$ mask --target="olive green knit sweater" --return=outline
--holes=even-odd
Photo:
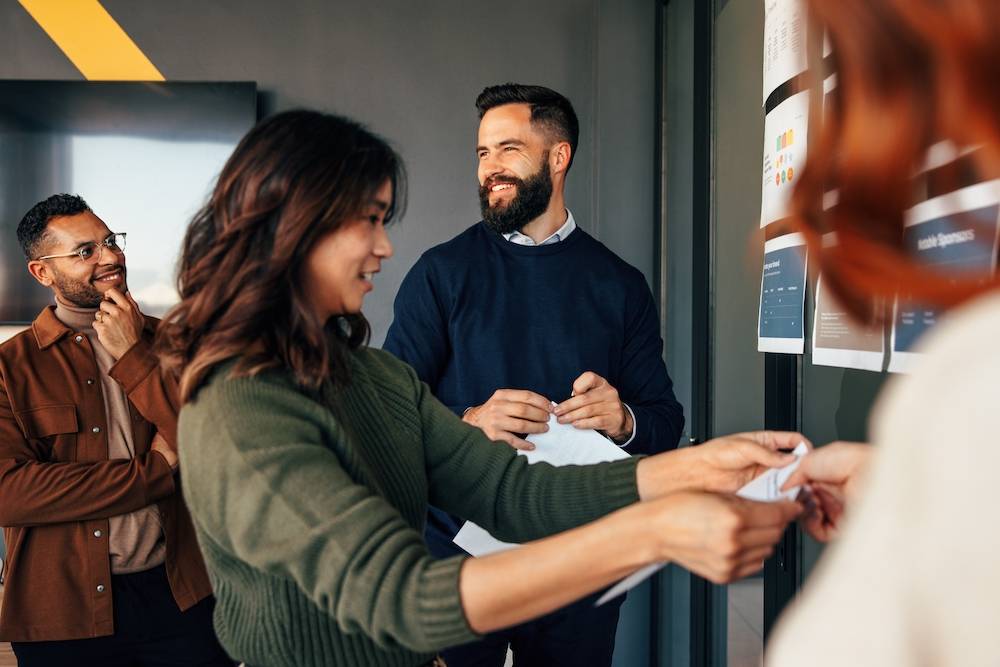
[[[181,412],[179,433],[183,488],[217,596],[215,626],[221,643],[233,657],[256,667],[367,666],[418,666],[437,650],[476,639],[464,616],[457,587],[462,557],[435,561],[422,542],[422,530],[428,503],[477,522],[505,541],[527,541],[582,524],[637,500],[634,459],[594,466],[555,468],[542,463],[530,466],[507,445],[489,441],[478,429],[466,425],[434,398],[409,367],[384,352],[365,348],[352,354],[351,387],[311,397],[280,372],[233,380],[223,368]]]

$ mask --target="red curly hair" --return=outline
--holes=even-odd
[[[893,297],[900,289],[922,302],[947,308],[998,285],[995,278],[946,275],[917,263],[903,248],[904,212],[914,204],[915,176],[931,145],[946,140],[963,147],[978,147],[972,158],[978,181],[1000,177],[1000,2],[992,0],[807,0],[811,17],[827,32],[832,48],[831,60],[838,84],[829,98],[818,137],[810,148],[809,159],[792,199],[793,225],[806,236],[811,255],[820,263],[825,281],[848,310],[861,320],[879,319],[881,312],[872,308],[878,297]],[[836,189],[839,202],[831,209],[823,211],[823,193]],[[822,234],[836,231],[839,244],[823,248]]]

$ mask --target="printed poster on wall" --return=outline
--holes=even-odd
[[[798,232],[766,241],[765,247],[758,320],[758,351],[763,352],[802,354],[804,349],[804,305],[807,271],[807,257],[804,237]]]
[[[785,100],[766,116],[762,171],[761,220],[760,227],[764,227],[773,222],[789,215],[792,190],[806,160],[809,106],[809,91],[803,91]]]
[[[813,322],[812,345],[812,363],[818,365],[857,369],[877,372],[881,371],[884,358],[884,327],[880,325],[866,326],[853,319],[828,289],[824,289],[822,274],[817,282],[815,300],[815,312]]]
[[[806,12],[801,0],[765,0],[764,48],[763,69],[763,104],[774,90],[807,69],[806,29]]]
[[[1000,226],[1000,179],[969,187],[923,202],[907,212],[903,239],[905,248],[923,263],[959,275],[964,272],[986,276],[995,271],[998,237]],[[902,293],[896,300],[891,342],[889,370],[893,372],[908,372],[919,359],[920,354],[915,347],[922,335],[935,325],[940,314],[939,309],[914,302]]]

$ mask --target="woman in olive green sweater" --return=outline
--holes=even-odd
[[[166,368],[180,377],[183,406],[180,419],[182,484],[217,595],[215,622],[220,640],[232,656],[256,667],[363,666],[418,666],[429,662],[437,650],[541,615],[597,590],[652,562],[672,560],[720,583],[755,572],[799,507],[792,503],[764,505],[727,497],[764,468],[789,462],[779,451],[799,442],[798,434],[747,434],[652,457],[584,467],[530,465],[505,444],[493,442],[438,403],[409,367],[383,352],[365,347],[369,327],[360,312],[373,275],[393,252],[384,227],[400,206],[404,171],[397,155],[379,138],[347,119],[299,110],[265,119],[244,138],[222,171],[210,201],[192,221],[184,242],[179,281],[181,302],[166,318],[158,343]],[[528,543],[521,548],[483,558],[433,559],[422,541],[422,530],[428,503],[475,521],[502,539]]]

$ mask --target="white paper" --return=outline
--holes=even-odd
[[[514,543],[508,543],[495,538],[480,526],[470,521],[466,521],[455,536],[453,542],[472,556],[480,557],[514,548],[521,545]]]
[[[853,320],[838,302],[833,294],[824,289],[822,274],[817,281],[814,303],[814,315],[812,323],[812,364],[817,365],[859,369],[878,372],[882,370],[885,353],[884,346],[884,326],[866,326]],[[824,246],[836,245],[836,233],[828,233],[823,236]]]
[[[763,84],[763,103],[776,88],[806,70],[807,62],[805,9],[801,0],[765,0]]]
[[[804,237],[799,233],[792,233],[766,241],[765,247],[758,316],[758,352],[803,354],[805,339],[804,313],[807,265]]]
[[[795,487],[784,492],[779,491],[781,487],[798,467],[803,456],[809,451],[805,443],[800,443],[792,452],[796,457],[795,461],[780,469],[769,469],[736,492],[736,495],[751,500],[762,502],[776,502],[780,500],[794,500],[801,487]],[[599,606],[631,589],[650,577],[665,566],[668,562],[658,562],[645,567],[622,580],[603,594],[594,605]]]
[[[528,459],[529,464],[545,462],[555,466],[576,465],[587,465],[629,458],[629,454],[595,430],[580,430],[569,424],[560,424],[555,415],[550,415],[548,432],[528,435],[525,439],[535,445],[534,451],[518,450],[518,454]],[[520,545],[499,540],[476,524],[467,520],[453,539],[454,543],[471,555],[478,557],[506,550]]]
[[[766,115],[761,176],[761,211],[760,228],[790,215],[790,204],[792,191],[806,162],[808,142],[809,91],[803,91],[788,98]]]
[[[996,268],[997,246],[1000,229],[1000,179],[972,186],[925,201],[907,211],[904,225],[904,246],[927,264],[943,269],[950,266],[960,270],[976,270],[982,273],[994,272]],[[914,345],[918,337],[935,324],[940,313],[937,309],[920,307],[897,298],[894,308],[888,371],[909,373],[922,355]]]
[[[608,601],[621,595],[643,582],[665,566],[668,562],[659,562],[647,566],[628,576],[609,589],[596,601],[595,606],[600,606]]]
[[[794,500],[801,488],[797,486],[785,491],[781,491],[782,486],[800,465],[802,457],[808,453],[808,448],[803,441],[791,452],[796,457],[795,461],[781,468],[772,468],[763,473],[736,492],[737,496],[750,500],[762,502],[776,502],[782,500]]]

